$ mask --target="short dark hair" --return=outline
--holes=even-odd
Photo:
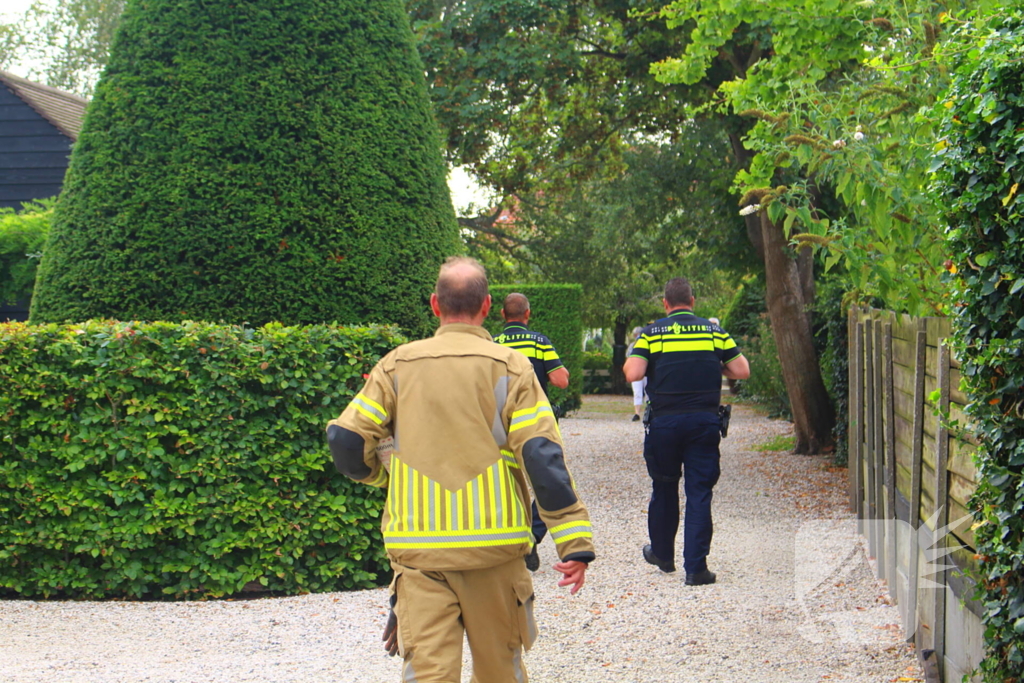
[[[480,311],[489,293],[488,281],[484,267],[473,258],[461,256],[448,257],[441,266],[435,288],[438,306],[445,316],[473,316]]]
[[[667,302],[670,306],[689,306],[693,304],[693,298],[692,287],[686,278],[678,277],[670,280],[666,283],[664,297]]]
[[[530,310],[530,306],[528,298],[524,294],[514,292],[507,295],[503,303],[503,309],[506,320],[519,320]]]

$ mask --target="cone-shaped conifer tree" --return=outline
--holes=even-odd
[[[199,319],[240,323],[392,322],[421,333],[432,327],[426,302],[440,260],[458,248],[458,234],[420,61],[401,0],[131,0],[74,152],[38,278],[31,316],[36,322],[97,318],[165,320]]]

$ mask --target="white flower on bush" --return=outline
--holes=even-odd
[[[865,136],[862,132],[858,131],[854,133],[854,140],[858,141],[862,141],[865,137]]]
[[[846,146],[846,141],[841,139],[838,139],[833,142],[833,147],[836,149],[840,149]]]
[[[761,207],[760,204],[751,204],[744,207],[739,211],[739,215],[744,216],[752,215],[753,214],[760,210]]]

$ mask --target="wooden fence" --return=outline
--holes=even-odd
[[[856,308],[850,310],[849,341],[850,400],[849,404],[850,500],[880,577],[886,581],[908,633],[912,633],[929,682],[958,683],[975,668],[983,653],[980,605],[972,599],[975,585],[968,575],[975,569],[973,531],[967,504],[975,487],[976,473],[971,455],[973,447],[955,426],[965,424],[963,409],[967,398],[960,390],[960,369],[943,340],[951,335],[947,318],[912,318],[874,309]],[[953,549],[949,556],[929,559],[935,548]]]

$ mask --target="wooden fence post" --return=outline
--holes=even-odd
[[[857,356],[857,373],[855,378],[857,389],[857,402],[854,407],[857,426],[854,434],[856,438],[857,496],[856,508],[858,532],[864,534],[863,521],[866,517],[865,484],[866,477],[865,438],[865,380],[864,376],[865,362],[864,345],[866,336],[864,323],[859,318],[860,309],[858,308],[858,322],[856,328]]]
[[[865,389],[866,403],[865,407],[866,419],[864,445],[865,451],[864,456],[866,475],[866,489],[867,499],[865,511],[869,552],[872,557],[877,557],[877,547],[876,526],[874,522],[877,518],[877,501],[875,497],[876,490],[875,481],[876,476],[875,467],[875,412],[874,405],[875,401],[874,364],[874,320],[870,318],[865,321],[864,335]]]
[[[883,324],[880,317],[874,322],[874,374],[872,381],[875,387],[873,409],[875,415],[873,436],[874,440],[873,453],[874,486],[875,484],[874,498],[876,506],[874,519],[875,536],[876,577],[886,579],[886,562],[885,527],[884,520],[886,516],[885,503],[885,468],[883,407],[884,393],[883,370],[884,366],[883,351]]]
[[[948,522],[948,465],[949,443],[948,418],[950,403],[950,350],[944,339],[938,339],[939,356],[938,363],[938,386],[940,393],[939,407],[940,417],[936,432],[936,491],[935,498],[936,514],[934,551],[945,548],[946,538],[938,533]],[[935,615],[933,627],[933,648],[936,654],[936,661],[941,675],[944,665],[946,627],[945,620],[947,569],[942,569],[937,572],[934,580],[940,587],[935,590]],[[946,557],[940,555],[936,562],[941,565],[945,564]]]
[[[860,514],[861,478],[859,451],[860,447],[860,422],[858,410],[862,400],[860,381],[860,343],[861,333],[857,307],[850,307],[848,318],[848,390],[849,394],[848,407],[848,458],[850,511],[857,513],[859,525]]]
[[[921,509],[923,450],[926,363],[927,343],[926,319],[918,319],[918,330],[916,336],[916,349],[914,371],[913,431],[910,508],[910,526],[912,534],[919,538],[917,533],[921,523],[920,513]],[[910,561],[908,571],[908,620],[914,619],[914,633],[918,632],[919,620],[917,613],[919,582],[919,549],[916,542],[912,542]]]
[[[894,405],[895,393],[893,370],[893,339],[892,335],[893,325],[891,321],[885,323],[883,339],[884,346],[885,398],[885,471],[886,511],[884,528],[886,541],[885,571],[891,597],[898,602],[898,586],[896,523],[896,474],[895,409]]]

